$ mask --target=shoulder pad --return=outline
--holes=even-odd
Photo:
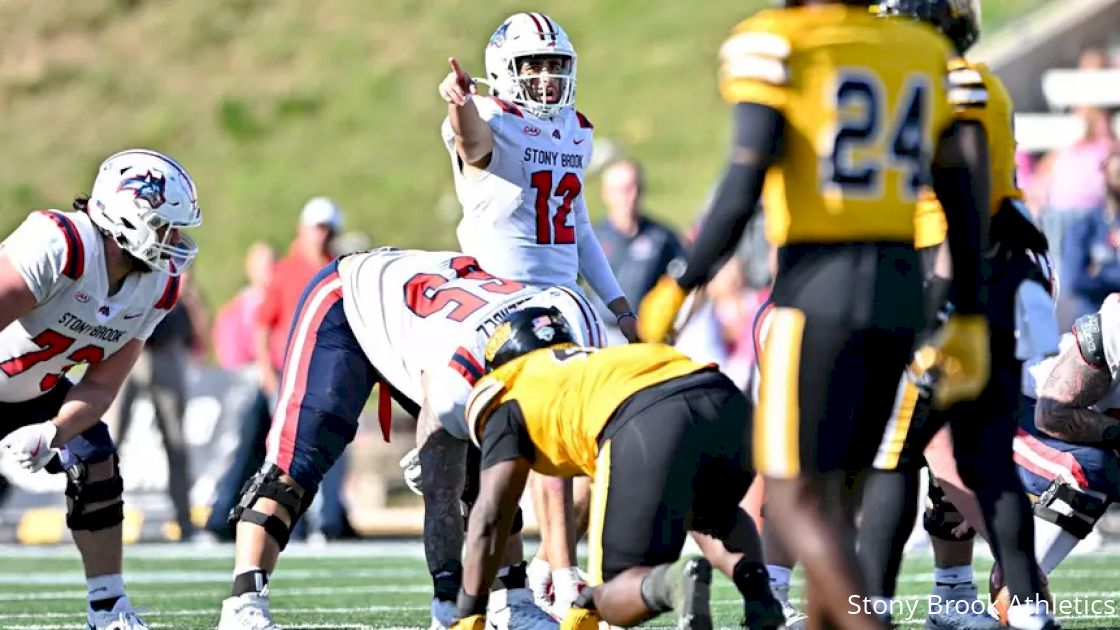
[[[44,210],[37,213],[53,222],[61,232],[64,239],[66,249],[62,272],[65,276],[75,280],[79,279],[84,272],[85,252],[80,232],[76,224],[62,212],[50,210]]]
[[[1079,352],[1083,360],[1089,365],[1097,369],[1105,369],[1107,365],[1101,323],[1100,313],[1092,313],[1078,318],[1074,323],[1073,330]]]
[[[499,398],[506,388],[505,383],[494,378],[487,377],[478,382],[467,401],[465,409],[465,417],[471,440],[476,446],[481,447],[481,426]]]
[[[958,107],[974,107],[981,108],[987,105],[988,99],[988,90],[982,74],[976,69],[967,66],[951,67],[948,73],[948,99],[951,104]]]
[[[581,128],[592,129],[594,128],[591,122],[585,115],[578,111],[575,112],[578,121]]]
[[[768,32],[746,31],[731,36],[720,48],[721,72],[725,79],[751,79],[775,85],[785,85],[790,81],[787,60],[793,50],[790,41],[782,35]]]

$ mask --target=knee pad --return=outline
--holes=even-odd
[[[261,526],[278,544],[282,551],[289,541],[291,529],[309,506],[314,496],[314,492],[308,491],[301,500],[295,489],[283,483],[278,479],[285,473],[274,464],[267,464],[243,485],[240,502],[230,511],[228,522],[234,527],[239,520]],[[280,518],[254,510],[252,507],[259,498],[267,498],[275,501],[289,513],[291,525],[285,525]]]
[[[962,536],[955,534],[953,530],[963,522],[964,518],[954,505],[945,499],[944,491],[935,483],[931,481],[929,485],[927,502],[923,517],[923,527],[933,537],[949,541],[965,541],[973,539],[976,531],[972,530]]]
[[[120,474],[118,457],[114,453],[110,459],[114,473],[107,479],[89,482],[88,463],[78,460],[64,470],[54,459],[48,468],[50,472],[65,472],[67,479],[65,494],[67,498],[67,527],[72,530],[97,531],[113,527],[123,522],[123,480]],[[90,509],[89,504],[113,502],[101,507]]]
[[[1083,490],[1056,478],[1033,505],[1033,513],[1037,517],[1057,525],[1079,539],[1084,539],[1092,530],[1098,520],[1105,512],[1110,502],[1108,498],[1099,493]]]

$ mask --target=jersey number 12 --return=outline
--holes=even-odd
[[[583,188],[577,173],[568,172],[563,175],[553,191],[553,173],[550,169],[532,173],[530,180],[531,186],[535,191],[535,203],[537,244],[575,244],[575,229],[567,224],[567,218],[572,210],[572,204]],[[555,213],[551,213],[551,200],[552,196],[561,197],[561,202]]]

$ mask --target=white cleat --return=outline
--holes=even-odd
[[[807,622],[808,616],[803,612],[797,608],[787,599],[780,599],[779,601],[782,607],[782,611],[785,618],[785,626],[787,630],[804,630],[807,626]]]
[[[283,630],[271,620],[267,588],[260,593],[247,593],[239,596],[227,598],[222,604],[221,616],[219,621],[218,630]]]
[[[430,605],[431,619],[429,630],[447,630],[458,620],[458,610],[455,601],[443,601],[433,598]]]
[[[492,591],[490,595],[487,610],[487,627],[496,630],[558,630],[559,624],[554,618],[535,604],[532,592],[527,588]]]
[[[87,630],[145,630],[149,628],[133,609],[127,597],[120,597],[112,609],[107,611],[97,611],[87,608]]]

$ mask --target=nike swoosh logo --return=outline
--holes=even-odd
[[[126,314],[123,318],[123,319],[128,320],[133,319],[139,317],[143,315],[143,313],[138,313],[136,314]]]
[[[577,145],[581,144],[584,140],[585,139],[577,139],[572,142]]]

